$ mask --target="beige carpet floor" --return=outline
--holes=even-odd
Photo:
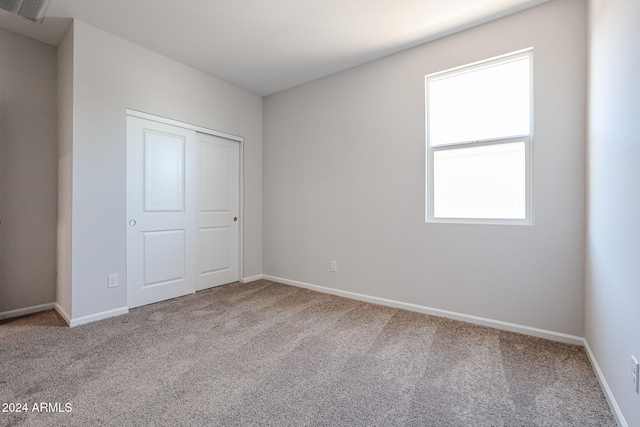
[[[365,303],[262,280],[247,284],[236,283],[136,309],[125,315],[73,328],[66,327],[53,310],[0,324],[0,403],[27,403],[28,413],[0,413],[0,426],[10,426],[400,426],[616,426],[583,348],[382,306]],[[41,403],[55,413],[32,410]]]

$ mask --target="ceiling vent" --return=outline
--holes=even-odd
[[[0,8],[19,15],[34,22],[40,22],[44,14],[44,11],[49,1],[50,0],[0,0]]]

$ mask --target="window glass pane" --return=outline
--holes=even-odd
[[[430,80],[428,88],[429,104],[429,129],[431,147],[454,142],[472,141],[530,134],[530,108],[529,57],[438,79]]]
[[[525,219],[525,191],[526,183],[525,142],[520,142],[497,144],[465,148],[447,149],[434,151],[433,171],[434,175],[434,217],[438,218],[497,219]]]

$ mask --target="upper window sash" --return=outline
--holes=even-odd
[[[522,51],[485,61],[432,74],[426,76],[426,126],[427,146],[431,147],[473,141],[485,140],[531,134],[532,126],[532,49]],[[464,126],[459,125],[462,119]]]

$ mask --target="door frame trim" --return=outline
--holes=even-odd
[[[242,143],[244,142],[244,138],[240,136],[195,125],[147,113],[127,108],[126,111],[126,115],[157,122],[183,128],[195,131],[236,141]]]
[[[201,133],[207,134],[238,142],[240,144],[239,155],[239,204],[238,208],[240,215],[238,229],[238,281],[241,281],[244,276],[244,247],[243,243],[244,239],[244,146],[244,137],[191,124],[164,117],[151,114],[132,109],[126,108],[126,115],[191,130]]]

